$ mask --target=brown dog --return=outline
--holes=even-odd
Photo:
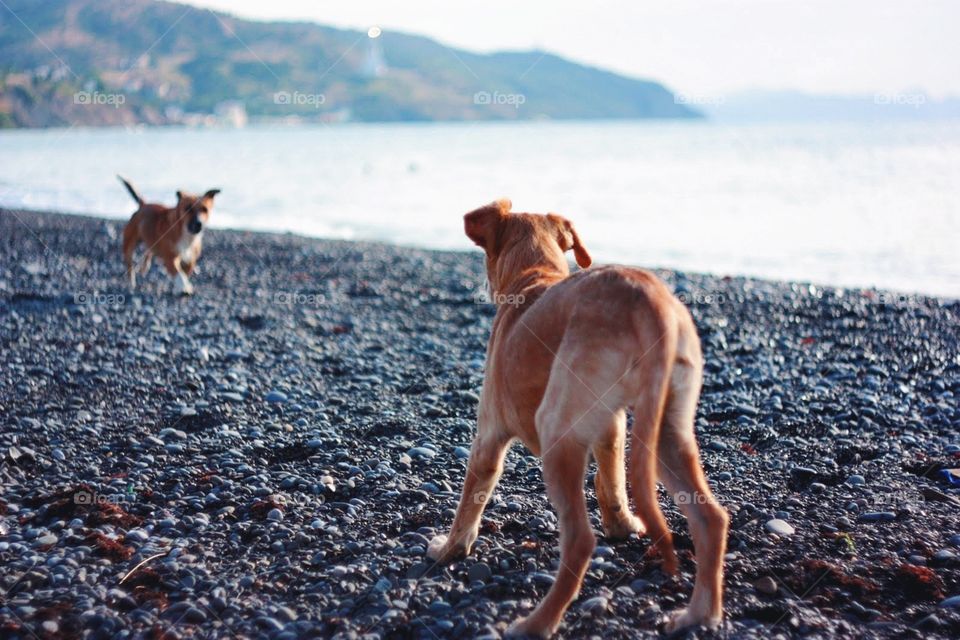
[[[136,248],[141,242],[147,246],[141,261],[140,272],[143,276],[149,271],[154,254],[161,259],[169,275],[174,278],[174,292],[190,296],[193,292],[193,287],[188,278],[194,270],[202,250],[202,233],[213,206],[213,199],[221,190],[212,188],[200,197],[177,190],[177,205],[172,208],[147,203],[127,180],[118,176],[139,206],[123,230],[123,255],[131,288],[136,287],[136,274],[133,265],[133,255]]]
[[[688,311],[651,272],[616,265],[584,270],[571,276],[564,252],[572,249],[578,264],[586,269],[592,261],[571,222],[559,215],[511,214],[510,200],[500,200],[465,215],[465,233],[486,252],[487,277],[498,307],[488,345],[486,369],[475,440],[472,446],[462,496],[449,536],[438,536],[429,545],[428,556],[437,561],[448,561],[467,554],[478,535],[482,510],[497,482],[507,448],[516,438],[543,460],[543,479],[560,523],[561,568],[548,594],[529,617],[514,622],[508,634],[550,636],[557,628],[566,609],[578,593],[596,542],[587,515],[583,482],[590,454],[597,460],[596,489],[605,534],[612,538],[647,532],[663,559],[663,570],[672,573],[678,568],[671,535],[657,500],[656,483],[659,476],[688,519],[697,559],[696,580],[689,608],[674,613],[666,623],[669,631],[700,623],[714,628],[722,620],[722,567],[728,523],[726,512],[714,499],[704,477],[694,434],[694,417],[701,384],[702,358],[696,328]],[[631,489],[639,518],[630,513],[625,485],[624,455],[627,407],[634,413],[630,462]]]

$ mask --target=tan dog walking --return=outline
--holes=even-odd
[[[177,190],[177,203],[173,208],[147,203],[130,183],[122,177],[118,177],[139,206],[123,230],[122,250],[130,287],[136,288],[136,272],[133,265],[133,255],[137,246],[142,242],[146,248],[140,266],[140,274],[145,276],[151,265],[154,254],[160,258],[169,275],[174,278],[174,292],[190,296],[194,290],[189,278],[195,268],[202,249],[202,233],[213,206],[213,199],[221,190],[212,189],[199,196]]]
[[[701,467],[694,431],[694,417],[701,386],[702,358],[697,332],[689,312],[654,274],[638,269],[611,265],[589,269],[591,258],[570,221],[555,214],[510,213],[510,200],[500,200],[465,215],[465,234],[486,252],[487,277],[498,307],[489,341],[476,438],[472,445],[462,497],[449,535],[434,538],[427,555],[441,562],[467,555],[478,535],[482,511],[499,478],[508,446],[517,439],[543,460],[543,479],[560,524],[561,567],[547,595],[528,617],[514,622],[509,633],[549,636],[557,629],[569,604],[577,596],[596,543],[588,518],[583,483],[590,454],[597,460],[596,489],[605,534],[612,538],[647,533],[662,556],[664,570],[672,574],[678,568],[671,535],[656,497],[657,478],[670,490],[689,523],[697,561],[695,586],[688,609],[674,612],[666,622],[669,631],[692,625],[718,626],[722,618],[722,570],[729,516],[712,495]],[[630,512],[625,483],[626,409],[634,413],[630,462],[630,485],[638,516]],[[564,252],[570,249],[583,270],[571,276]]]

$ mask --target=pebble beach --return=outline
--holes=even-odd
[[[452,522],[472,437],[486,345],[495,309],[484,297],[482,252],[462,253],[219,229],[207,231],[192,297],[176,297],[158,265],[130,292],[120,258],[120,220],[0,209],[0,635],[4,638],[497,638],[516,617],[528,614],[550,586],[559,560],[557,521],[544,493],[539,460],[515,444],[471,557],[444,567],[426,561],[426,544]],[[694,314],[707,362],[696,427],[708,480],[731,517],[725,580],[725,621],[718,632],[692,629],[680,638],[956,638],[960,629],[960,301],[918,295],[656,270]],[[682,573],[667,577],[645,538],[610,542],[601,535],[590,467],[586,489],[598,545],[581,593],[565,617],[557,638],[660,638],[664,614],[687,603],[695,567],[686,522],[663,491],[660,499],[676,539]]]

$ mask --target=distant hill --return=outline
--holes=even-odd
[[[386,32],[374,41],[366,33],[306,23],[250,21],[185,5],[148,0],[4,0],[10,11],[0,7],[0,126],[50,126],[70,124],[124,124],[204,121],[214,115],[240,123],[244,115],[313,120],[351,119],[364,121],[568,118],[692,118],[701,115],[657,82],[634,79],[577,64],[541,51],[481,55],[453,49],[424,37]]]
[[[737,93],[727,96],[711,96],[696,103],[711,119],[728,122],[870,121],[893,120],[930,120],[960,118],[960,98],[935,99],[918,90],[897,92],[882,92],[869,95],[856,95],[848,96],[811,94],[795,91],[752,91]]]

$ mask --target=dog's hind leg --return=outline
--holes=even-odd
[[[148,272],[152,264],[153,255],[148,249],[142,257],[139,270],[141,277],[145,276]]]
[[[669,378],[676,353],[676,324],[665,320],[658,329],[660,337],[649,346],[643,347],[642,356],[632,364],[631,368],[637,372],[637,380],[640,392],[633,406],[634,421],[632,432],[630,459],[630,471],[631,491],[638,514],[646,527],[652,543],[660,553],[663,571],[673,575],[677,570],[677,561],[671,532],[660,508],[657,493],[657,453],[660,431],[667,398]]]
[[[514,623],[508,630],[508,636],[527,635],[550,636],[556,631],[568,606],[577,597],[596,542],[587,513],[584,482],[589,450],[613,422],[614,411],[606,406],[601,394],[609,382],[594,377],[589,380],[597,389],[591,387],[562,363],[579,361],[577,355],[561,349],[556,358],[545,394],[535,417],[536,429],[542,453],[543,475],[549,499],[557,514],[560,533],[560,568],[548,593],[529,616]]]
[[[134,217],[124,228],[122,236],[122,252],[127,275],[131,289],[135,288],[136,284],[136,275],[133,263],[133,258],[134,252],[139,242],[139,237],[134,215]]]
[[[556,631],[568,606],[577,596],[596,543],[587,514],[583,482],[586,469],[588,448],[570,433],[552,444],[548,444],[543,455],[543,474],[549,498],[557,513],[560,531],[560,564],[555,581],[544,598],[530,615],[513,623],[507,632],[508,636],[534,635],[547,638]]]
[[[642,535],[646,530],[641,520],[631,512],[627,498],[625,476],[625,446],[626,416],[624,411],[620,410],[613,414],[611,423],[607,430],[592,446],[593,455],[597,462],[597,472],[595,478],[595,488],[600,509],[605,537],[612,539],[624,539],[635,533]]]
[[[707,483],[700,462],[699,453],[694,433],[694,417],[701,384],[702,360],[694,329],[682,330],[677,362],[672,371],[669,397],[660,436],[659,449],[660,477],[687,519],[694,544],[697,564],[695,584],[688,609],[673,612],[667,622],[667,632],[698,624],[715,627],[722,621],[722,574],[729,518],[725,510],[718,504]]]
[[[510,440],[499,433],[486,433],[487,429],[482,424],[478,429],[478,435],[472,445],[461,498],[449,536],[436,536],[431,542],[427,552],[427,556],[441,564],[469,554],[472,546],[478,536],[482,513],[494,489],[502,471],[504,459]]]

